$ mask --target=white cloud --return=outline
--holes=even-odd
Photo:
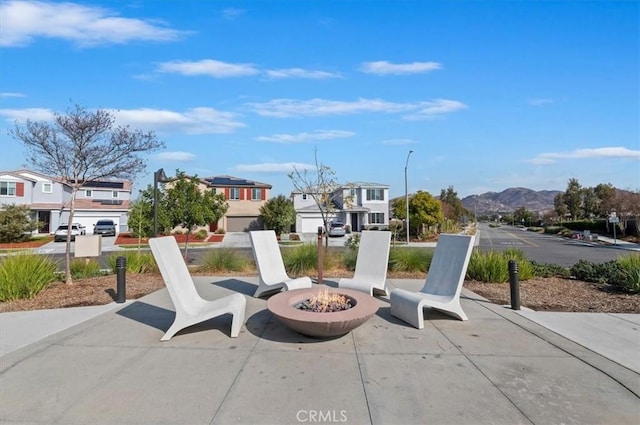
[[[120,17],[114,12],[104,8],[68,2],[56,2],[25,0],[10,0],[0,3],[0,46],[10,47],[25,46],[31,43],[38,37],[61,39],[71,41],[83,47],[105,44],[122,44],[137,40],[152,41],[172,41],[178,39],[186,33],[159,25],[157,20],[145,20]]]
[[[227,8],[223,10],[222,9],[222,14],[223,18],[229,20],[233,20],[242,15],[245,13],[245,9],[231,8]]]
[[[410,139],[386,139],[388,140],[383,140],[381,143],[384,145],[398,146],[412,144],[416,143],[414,140]]]
[[[154,156],[158,160],[164,161],[183,162],[188,162],[193,161],[197,156],[193,154],[188,152],[177,151],[172,152],[163,152]]]
[[[623,147],[602,147],[604,148],[584,149],[579,149],[569,152],[543,153],[530,160],[529,162],[540,165],[551,164],[563,159],[580,159],[603,158],[620,158],[625,159],[640,160],[640,150],[633,150]]]
[[[373,62],[366,62],[361,65],[360,70],[365,73],[369,73],[379,75],[399,75],[416,74],[430,72],[436,70],[441,69],[441,64],[436,62],[415,62],[403,64],[395,64],[385,61],[377,61]]]
[[[310,170],[314,170],[316,169],[315,165],[309,164],[289,162],[290,163],[272,163],[250,164],[243,164],[237,165],[234,169],[239,172],[275,173],[289,173],[294,171],[294,169],[299,171]]]
[[[36,121],[53,121],[54,117],[54,112],[49,109],[41,108],[27,108],[25,109],[0,109],[0,116],[6,117],[10,121],[26,122],[27,120]]]
[[[0,97],[26,97],[26,95],[22,93],[12,92],[1,92],[0,95]]]
[[[215,78],[222,78],[246,76],[258,74],[260,71],[251,64],[235,64],[209,59],[205,59],[200,61],[172,61],[159,64],[157,71],[165,73],[175,73],[190,76],[194,76],[203,75]]]
[[[552,104],[556,102],[552,99],[548,98],[529,98],[531,99],[527,99],[527,103],[533,106],[542,106],[548,104]]]
[[[327,140],[351,137],[356,134],[354,132],[338,130],[317,130],[311,133],[285,134],[276,134],[269,136],[260,136],[255,139],[259,141],[270,142],[285,144],[301,143],[302,142],[320,140]]]
[[[336,101],[316,98],[309,100],[281,99],[275,99],[265,103],[252,103],[248,104],[258,115],[274,117],[311,116],[338,115],[367,112],[397,113],[415,109],[417,105],[387,102],[379,99],[360,99],[351,102],[345,101]]]
[[[444,114],[446,114],[469,108],[466,104],[458,101],[445,99],[435,99],[437,100],[426,102],[421,102],[415,112],[404,117],[406,120],[422,120],[440,117]]]
[[[342,78],[341,74],[323,71],[303,69],[304,68],[289,68],[285,69],[281,69],[267,70],[265,71],[268,77],[273,79],[290,78],[322,79],[338,78]]]
[[[218,111],[212,108],[204,107],[196,107],[183,112],[145,108],[129,110],[113,110],[119,123],[129,124],[134,127],[139,127],[152,130],[192,134],[205,134],[230,133],[239,128],[245,127],[245,124],[236,120],[236,115],[232,113]]]

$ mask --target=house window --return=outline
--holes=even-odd
[[[379,201],[383,201],[384,199],[384,190],[382,189],[367,189],[366,192],[366,196],[368,201],[373,201],[371,200]]]
[[[239,188],[230,188],[229,191],[229,199],[232,200],[239,200],[240,198],[240,192]]]
[[[11,196],[16,196],[16,183],[14,182],[0,182],[0,195]]]
[[[43,183],[42,188],[42,192],[45,193],[52,193],[52,183]]]
[[[112,191],[112,198],[118,198],[119,196],[119,192],[117,191]]]
[[[307,200],[307,194],[305,193],[302,194],[302,199],[305,200]]]
[[[262,198],[262,189],[260,188],[252,188],[251,191],[251,200],[261,200]]]
[[[369,213],[368,215],[369,223],[372,224],[383,224],[385,223],[384,219],[385,219],[384,213]]]
[[[92,190],[85,190],[85,197],[89,197],[88,198],[92,197]]]

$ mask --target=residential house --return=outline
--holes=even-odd
[[[37,220],[43,224],[38,233],[53,233],[60,224],[67,224],[70,212],[71,196],[71,187],[60,178],[49,176],[29,170],[18,170],[16,171],[0,171],[0,208],[7,204],[23,205],[29,207],[32,219]],[[92,233],[93,226],[98,219],[112,219],[120,231],[127,231],[127,218],[132,188],[131,181],[88,181],[76,194],[75,208],[73,221],[85,226],[88,234]]]
[[[223,229],[228,232],[239,232],[260,229],[264,228],[260,218],[260,208],[268,201],[272,186],[268,184],[226,175],[203,178],[202,180],[217,193],[223,193],[229,206],[226,214],[216,223],[210,224],[210,230]]]
[[[353,182],[338,186],[331,194],[332,206],[330,220],[342,222],[350,227],[352,231],[359,231],[374,227],[381,228],[387,228],[389,223],[389,186],[377,183]],[[302,233],[316,233],[318,228],[324,225],[320,210],[310,193],[306,193],[299,191],[294,191],[291,195],[296,213],[296,231]]]

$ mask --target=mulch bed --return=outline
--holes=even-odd
[[[144,245],[148,244],[148,238],[140,238],[134,237],[130,234],[126,233],[120,233],[117,237],[114,243],[116,245],[136,245],[139,243]],[[218,242],[222,241],[224,235],[220,234],[213,234],[204,239],[197,239],[193,234],[189,238],[189,243],[194,243],[205,242],[209,243]],[[186,243],[187,235],[181,234],[173,234],[174,237],[178,243]]]

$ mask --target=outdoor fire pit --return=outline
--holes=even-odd
[[[365,293],[357,291],[338,288],[314,286],[316,287],[281,292],[271,297],[267,302],[267,308],[284,324],[290,328],[304,335],[315,337],[334,337],[346,334],[371,318],[378,309],[378,300]]]

